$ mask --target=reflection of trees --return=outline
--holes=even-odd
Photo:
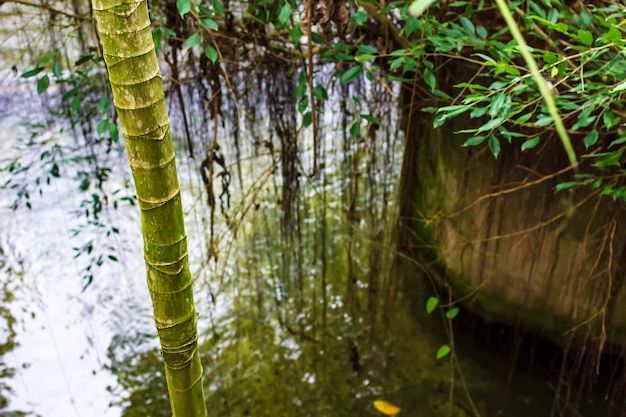
[[[118,386],[108,388],[116,400],[111,404],[123,408],[122,417],[170,417],[171,413],[162,359],[157,348],[145,350],[134,349],[132,342],[124,339],[120,336],[115,336],[109,348],[108,356],[110,361],[106,368],[117,377]]]
[[[13,377],[15,373],[15,369],[8,365],[5,361],[5,356],[15,348],[16,344],[15,340],[16,334],[15,326],[16,324],[16,319],[12,314],[8,306],[15,298],[15,290],[17,287],[15,280],[11,280],[11,277],[15,277],[14,271],[6,265],[6,258],[4,252],[0,246],[0,275],[4,277],[4,282],[1,283],[0,298],[0,385],[0,415],[7,417],[15,417],[26,416],[30,414],[25,412],[9,410],[9,396],[12,390],[6,381]]]

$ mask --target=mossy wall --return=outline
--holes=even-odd
[[[404,201],[403,217],[411,217],[411,227],[422,243],[417,250],[423,262],[436,263],[440,282],[447,281],[458,300],[489,319],[510,324],[543,334],[559,341],[575,329],[580,334],[588,332],[594,337],[606,337],[609,342],[623,346],[626,326],[626,292],[622,286],[626,261],[626,229],[624,225],[626,214],[623,205],[607,197],[601,197],[588,187],[555,193],[554,188],[560,182],[570,181],[573,175],[557,137],[546,137],[536,149],[522,153],[518,144],[505,145],[497,161],[487,148],[464,148],[460,145],[468,138],[455,135],[454,131],[466,128],[468,121],[453,121],[441,128],[433,129],[430,118],[422,113],[418,122],[408,132],[401,190]]]

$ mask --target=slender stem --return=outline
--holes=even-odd
[[[549,113],[553,120],[558,134],[562,142],[567,154],[571,165],[576,172],[579,169],[576,155],[572,146],[571,141],[562,120],[560,116],[551,92],[547,85],[546,81],[540,72],[536,62],[530,53],[529,48],[512,15],[505,0],[496,0],[497,5],[510,30],[513,37],[520,47],[520,51],[524,59],[533,78],[537,84],[540,92],[548,108]]]

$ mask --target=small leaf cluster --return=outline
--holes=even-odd
[[[616,4],[586,5],[574,11],[559,0],[527,0],[523,6],[518,2],[511,2],[510,7],[517,15],[519,24],[529,45],[528,51],[538,63],[569,134],[575,138],[574,147],[583,151],[582,159],[586,166],[596,168],[590,178],[580,178],[557,187],[557,191],[579,185],[603,186],[600,194],[623,200],[624,192],[616,180],[623,177],[621,166],[626,141],[624,100],[626,65],[623,55],[626,45],[625,8]],[[468,80],[454,85],[453,98],[443,100],[445,104],[423,109],[434,114],[434,128],[460,116],[470,121],[469,127],[457,132],[468,136],[463,146],[470,147],[487,145],[494,157],[499,158],[503,141],[526,151],[536,147],[554,127],[553,121],[536,85],[520,57],[520,47],[512,39],[506,26],[498,30],[488,30],[476,23],[481,21],[484,4],[457,1],[450,4],[449,21],[444,22],[428,15],[422,22],[407,22],[402,31],[409,34],[420,30],[424,35],[423,48],[436,56],[452,56],[474,70]],[[406,52],[401,58],[404,66],[411,56]]]
[[[440,301],[438,297],[432,296],[428,298],[426,305],[426,310],[427,314],[430,314],[436,310],[439,305]],[[444,344],[439,347],[436,356],[437,359],[441,359],[451,353],[452,347],[448,344]],[[448,320],[452,320],[458,316],[459,311],[460,311],[458,307],[452,307],[445,312],[445,316]]]

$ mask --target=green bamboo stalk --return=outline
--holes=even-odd
[[[207,417],[207,412],[201,378],[203,373],[198,350],[198,340],[191,274],[188,263],[187,239],[184,227],[181,199],[169,122],[160,72],[152,36],[146,0],[93,0],[94,13],[112,88],[115,107],[119,117],[130,165],[135,182],[141,217],[148,285],[153,303],[155,321],[161,345],[173,417]]]

